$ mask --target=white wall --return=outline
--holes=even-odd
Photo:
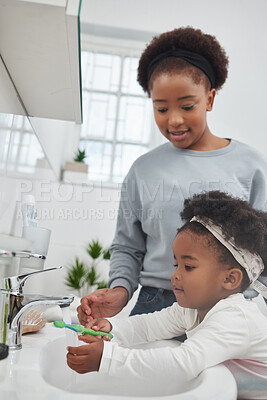
[[[266,28],[267,0],[258,0],[254,2],[250,0],[192,0],[188,2],[177,0],[98,0],[83,0],[81,18],[82,22],[126,29],[138,29],[149,32],[161,32],[181,26],[191,25],[208,33],[214,34],[225,48],[230,58],[229,79],[215,101],[215,107],[209,118],[212,131],[219,136],[236,138],[253,146],[266,154],[265,115],[265,106],[267,51]],[[99,238],[106,246],[110,245],[115,229],[115,218],[119,197],[119,187],[108,189],[94,187],[68,186],[52,182],[51,178],[29,181],[21,186],[21,180],[2,177],[0,193],[0,231],[10,233],[15,203],[20,201],[21,192],[33,193],[36,197],[40,220],[40,225],[52,229],[51,241],[46,266],[69,264],[76,255],[86,260],[86,253],[84,247],[89,240]],[[67,292],[64,282],[64,272],[56,272],[45,278],[33,280],[35,291],[51,293]],[[21,234],[21,220],[19,215],[15,221],[13,233]],[[106,266],[102,265],[103,276],[107,273]],[[78,215],[79,210],[85,214]],[[82,219],[87,214],[88,218]]]
[[[20,237],[22,233],[22,220],[21,205],[24,194],[34,194],[38,213],[39,226],[51,229],[51,238],[45,268],[62,265],[66,267],[73,262],[76,256],[85,262],[89,263],[90,259],[85,249],[91,239],[98,239],[105,248],[109,247],[114,235],[120,192],[120,185],[116,185],[112,188],[107,188],[100,185],[84,186],[72,184],[66,184],[55,182],[48,176],[39,180],[20,179],[0,177],[1,196],[0,209],[0,232],[15,235]],[[66,269],[55,272],[44,274],[41,279],[37,276],[31,279],[32,283],[27,283],[26,288],[31,291],[51,294],[73,292],[64,285]],[[108,279],[108,263],[104,261],[97,267],[102,279]]]

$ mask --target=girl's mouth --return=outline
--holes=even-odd
[[[187,134],[188,134],[189,130],[187,130],[171,131],[167,130],[168,134],[171,138],[172,139],[176,141],[179,141],[184,139]]]
[[[184,292],[184,290],[177,288],[173,288],[173,291],[175,295],[176,295],[180,294]]]

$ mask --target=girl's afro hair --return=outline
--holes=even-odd
[[[233,239],[236,245],[241,248],[248,250],[253,254],[257,253],[262,259],[265,266],[267,265],[267,213],[255,209],[246,201],[231,196],[223,192],[217,191],[204,192],[206,193],[196,194],[191,198],[184,200],[184,208],[180,215],[186,224],[178,231],[185,230],[194,231],[197,223],[189,223],[193,216],[199,217],[204,220],[208,217],[215,225],[220,226],[226,239]],[[261,275],[266,275],[267,271],[266,267]]]
[[[145,92],[150,93],[149,83],[147,79],[147,73],[149,65],[155,57],[169,50],[176,49],[185,49],[202,55],[208,60],[213,68],[215,75],[215,82],[214,89],[219,90],[222,86],[227,78],[228,70],[228,58],[224,50],[214,36],[208,34],[204,34],[200,29],[195,29],[191,27],[181,27],[154,37],[142,53],[139,63],[137,80]],[[185,62],[182,64],[184,69],[192,66]],[[166,59],[157,66],[151,77],[152,78],[155,72]],[[175,68],[173,66],[169,66],[169,67],[171,73]],[[168,70],[168,65],[164,67]]]

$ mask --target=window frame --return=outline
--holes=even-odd
[[[126,40],[104,37],[98,37],[83,34],[81,42],[81,51],[86,51],[90,52],[107,54],[118,55],[122,58],[122,66],[123,64],[123,60],[127,57],[135,57],[139,58],[146,44],[145,41]],[[108,139],[99,137],[93,137],[87,138],[80,136],[79,139],[79,143],[86,140],[107,143],[112,143],[112,149],[111,164],[109,178],[107,181],[95,180],[90,179],[90,182],[97,184],[98,183],[109,186],[113,184],[122,183],[114,180],[114,164],[116,148],[116,144],[135,145],[147,148],[147,152],[156,147],[156,146],[162,142],[159,140],[156,125],[153,116],[152,103],[151,106],[151,110],[152,116],[150,126],[150,141],[146,144],[141,141],[136,140],[132,141],[128,139],[117,139],[116,133],[112,139]],[[120,99],[125,96],[140,98],[148,98],[147,94],[126,94],[121,91],[121,84],[123,73],[123,66],[120,73],[120,82],[118,92],[94,90],[82,88],[83,91],[94,93],[113,94],[117,95],[118,102],[116,107],[115,132],[117,133],[119,109],[120,109]]]

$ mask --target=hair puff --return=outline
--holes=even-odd
[[[215,89],[218,90],[223,86],[228,74],[228,58],[224,50],[214,36],[204,33],[199,29],[195,29],[191,27],[181,27],[154,37],[142,53],[139,63],[137,79],[143,90],[149,94],[149,84],[147,77],[148,66],[155,57],[169,50],[179,48],[188,50],[202,55],[208,60],[213,68],[215,75]],[[188,63],[183,63],[183,69],[190,67]],[[176,68],[170,65],[170,67],[173,71]],[[161,62],[156,68],[155,72],[161,64]],[[153,73],[150,80],[153,79]]]

